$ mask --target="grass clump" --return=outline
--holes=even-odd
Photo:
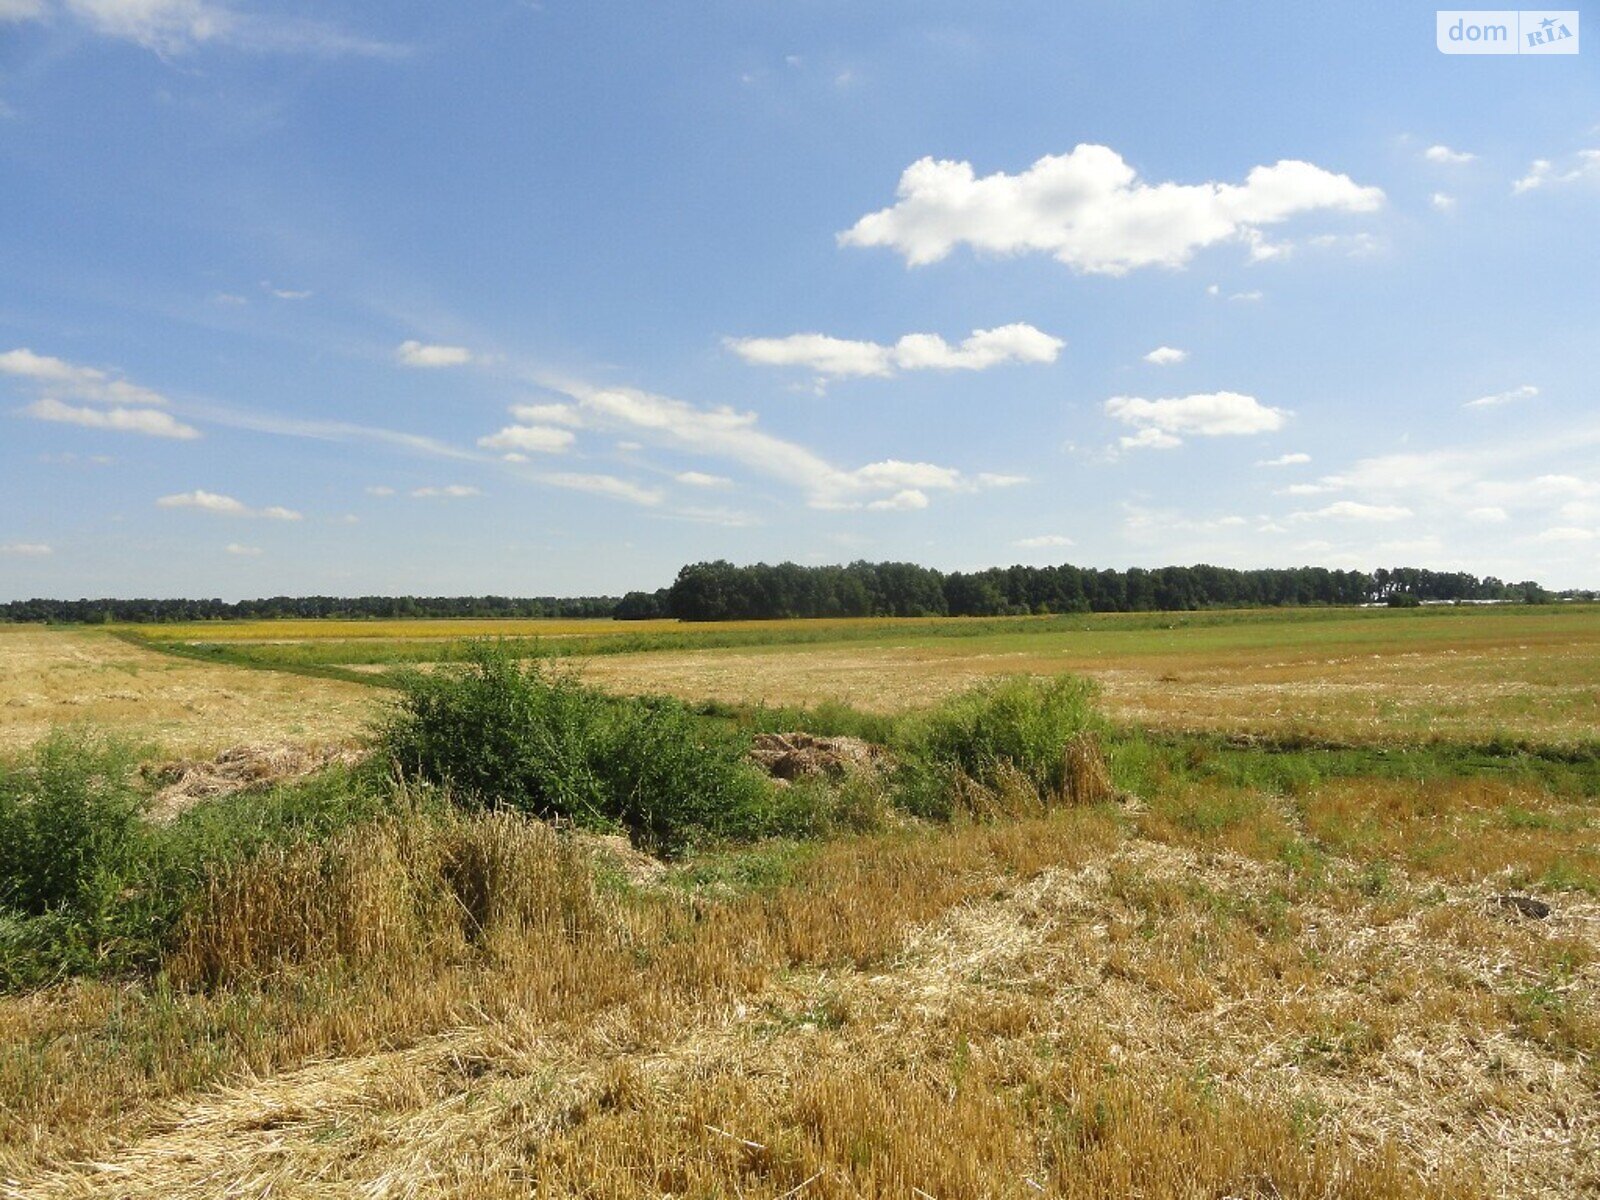
[[[506,807],[542,818],[558,818],[596,829],[625,829],[637,844],[658,852],[676,852],[706,839],[749,838],[786,833],[798,817],[775,797],[775,789],[747,759],[748,735],[697,718],[685,704],[668,698],[616,699],[489,645],[478,645],[466,671],[406,677],[399,706],[381,733],[382,745],[402,776],[445,786],[467,807]]]
[[[929,711],[904,718],[896,732],[895,748],[903,763],[898,789],[903,807],[918,815],[948,818],[964,808],[978,815],[1017,814],[1072,799],[1090,802],[1103,798],[1082,785],[1086,757],[1099,761],[1095,743],[1102,724],[1094,705],[1095,685],[1077,677],[1063,676],[1047,680],[1018,677],[978,685]]]
[[[60,731],[39,745],[24,760],[0,764],[0,991],[35,987],[69,975],[113,976],[160,967],[180,922],[200,903],[211,879],[268,851],[323,842],[349,827],[373,820],[394,809],[391,786],[374,770],[335,768],[307,780],[244,792],[196,806],[165,825],[146,819],[148,796],[138,783],[134,752],[124,744],[83,731]]]
[[[211,987],[341,964],[368,971],[436,971],[482,950],[493,956],[507,951],[510,939],[556,940],[575,937],[598,922],[593,880],[586,861],[547,826],[512,813],[460,813],[405,811],[342,830],[325,839],[274,848],[213,870],[176,927],[164,965],[169,978],[178,984]]]

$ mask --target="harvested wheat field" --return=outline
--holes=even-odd
[[[502,647],[376,688],[157,654],[90,631],[0,634],[11,667],[83,696],[107,730],[201,747],[175,763],[56,739],[0,771],[0,810],[23,854],[0,843],[0,876],[19,898],[0,922],[0,1198],[399,1197],[1112,1198],[1600,1198],[1600,760],[1578,714],[1593,688],[1584,627],[1511,648],[1393,639],[1449,626],[1391,623],[1369,653],[1154,647],[1061,676],[1061,654],[999,652],[979,638],[586,656],[549,671]],[[844,694],[859,706],[720,714],[626,692],[780,701]],[[1511,683],[1567,699],[1469,722],[1495,654]],[[44,874],[65,823],[83,820],[87,874]],[[1359,721],[1351,696],[1384,695],[1405,710],[1411,686],[1420,727]],[[1288,700],[1341,681],[1349,692],[1309,718]],[[116,674],[149,686],[147,707],[100,694]],[[1209,689],[1157,711],[1177,668]],[[228,725],[221,754],[204,741],[235,709],[262,723]],[[362,755],[339,739],[383,711]],[[1304,744],[1281,736],[1311,729],[1351,745]]]
[[[886,645],[782,646],[582,657],[576,660],[587,679],[626,692],[661,691],[693,699],[786,705],[833,699],[882,713],[927,703],[998,675],[1079,673],[1100,683],[1109,713],[1135,724],[1169,730],[1323,738],[1351,742],[1527,737],[1549,742],[1580,742],[1594,737],[1600,721],[1600,614],[1591,610],[1552,619],[1440,615],[1379,621],[1342,619],[1334,613],[1318,625],[1263,622],[1228,629],[1186,628],[1175,618],[1171,630],[1080,637],[1031,633],[971,638],[918,638],[910,635]]]
[[[1594,1105],[1600,905],[1574,896],[1537,921],[1493,903],[1484,888],[1399,876],[1379,887],[1342,864],[1316,882],[1220,846],[1145,835],[1139,817],[1096,810],[918,839],[895,835],[825,848],[776,890],[733,897],[598,893],[573,884],[578,863],[547,834],[526,848],[544,868],[534,920],[492,931],[493,967],[406,971],[406,953],[337,994],[312,986],[294,1030],[273,1031],[276,989],[259,992],[253,1019],[206,995],[174,996],[159,1022],[103,987],[5,1005],[0,1017],[11,1043],[12,1123],[48,1125],[37,1140],[8,1143],[6,1195],[18,1197],[389,1196],[1112,1196],[1567,1197],[1600,1193],[1600,1106]],[[226,1034],[214,1049],[224,1083],[194,1090],[162,1052],[140,1067],[115,1060],[120,1039],[147,1046]],[[25,1061],[60,1073],[56,1092],[17,1072]],[[418,851],[379,841],[362,846],[370,863]]]
[[[55,727],[78,724],[109,728],[164,755],[208,755],[241,743],[306,743],[348,740],[367,719],[373,697],[370,691],[347,683],[185,661],[139,647],[97,631],[0,625],[0,753],[12,752],[36,742]]]

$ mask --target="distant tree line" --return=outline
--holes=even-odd
[[[153,623],[190,621],[294,618],[397,619],[416,618],[512,618],[516,617],[605,618],[613,616],[618,604],[616,597],[552,597],[516,598],[497,596],[459,597],[279,597],[229,603],[216,599],[131,599],[29,600],[0,604],[0,621],[79,623]]]
[[[618,619],[668,617],[689,620],[889,616],[988,616],[1085,612],[1180,611],[1207,608],[1387,603],[1397,596],[1420,602],[1509,600],[1536,601],[1549,597],[1536,582],[1508,584],[1496,578],[1414,568],[1381,569],[1374,572],[1317,568],[1238,570],[1206,565],[1104,571],[1067,565],[1051,567],[1012,566],[969,573],[945,573],[913,564],[856,562],[845,566],[755,565],[742,567],[721,561],[685,566],[671,587],[653,593],[631,592],[616,606]]]
[[[0,604],[0,622],[147,623],[236,619],[317,618],[371,619],[536,617],[708,620],[843,617],[988,616],[1088,612],[1181,611],[1208,608],[1500,601],[1540,602],[1555,598],[1534,582],[1506,583],[1494,577],[1405,567],[1366,572],[1313,567],[1240,570],[1204,565],[1116,571],[1063,565],[1050,567],[1013,566],[968,573],[946,573],[908,563],[858,561],[845,566],[803,566],[791,563],[740,566],[720,560],[684,566],[671,587],[621,597],[280,597],[241,601],[170,599],[29,600]],[[1571,592],[1562,598],[1593,598],[1593,593]]]

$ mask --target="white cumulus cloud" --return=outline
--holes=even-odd
[[[1469,163],[1476,160],[1477,155],[1469,152],[1457,151],[1440,143],[1427,148],[1423,153],[1424,159],[1431,163],[1440,164],[1457,165]]]
[[[1144,355],[1143,360],[1148,363],[1155,365],[1170,365],[1180,363],[1186,360],[1188,356],[1188,351],[1163,345]]]
[[[1587,528],[1563,526],[1549,528],[1537,534],[1534,540],[1542,544],[1565,544],[1589,542],[1597,538],[1596,532]]]
[[[136,409],[119,407],[103,408],[73,406],[51,397],[46,397],[27,406],[23,411],[36,419],[110,431],[131,433],[182,440],[194,440],[202,436],[199,430],[176,419],[160,409]]]
[[[1141,432],[1154,431],[1170,436],[1185,434],[1204,436],[1242,436],[1275,431],[1283,427],[1287,415],[1284,410],[1263,405],[1255,397],[1229,391],[1151,400],[1138,397],[1119,396],[1108,399],[1104,406],[1106,414],[1117,421],[1137,427]],[[1141,445],[1158,446],[1165,444],[1148,437]]]
[[[22,380],[41,397],[23,409],[24,414],[40,420],[77,425],[81,427],[185,440],[200,438],[200,432],[163,411],[170,404],[166,397],[153,390],[131,382],[101,368],[77,364],[23,347],[0,353],[0,374]]]
[[[976,477],[976,485],[981,488],[1002,488],[1018,486],[1028,483],[1030,479],[1026,476],[1013,474],[986,472],[979,472]]]
[[[1182,439],[1158,428],[1147,427],[1132,435],[1124,435],[1118,439],[1119,448],[1126,450],[1147,449],[1171,449],[1182,445]]]
[[[403,365],[415,368],[439,368],[465,365],[474,360],[471,352],[463,347],[422,343],[416,340],[408,340],[401,343],[396,352],[399,362]]]
[[[909,511],[925,509],[929,504],[929,500],[925,493],[917,489],[904,489],[889,497],[869,502],[866,506],[868,510],[885,511]]]
[[[896,204],[865,216],[837,238],[842,245],[892,247],[912,266],[938,262],[963,242],[982,254],[1047,253],[1078,272],[1118,275],[1145,266],[1182,267],[1201,248],[1229,240],[1259,243],[1260,228],[1316,209],[1368,213],[1383,204],[1383,192],[1307,162],[1288,160],[1251,169],[1243,183],[1146,184],[1114,149],[1082,143],[1068,154],[1045,156],[1021,173],[978,176],[971,163],[924,158],[907,167],[898,183]]]
[[[413,498],[435,498],[452,499],[474,497],[482,494],[481,489],[470,485],[453,484],[438,486],[424,486],[412,490],[410,494]]]
[[[37,354],[26,347],[0,353],[0,373],[26,379],[52,396],[88,402],[146,406],[163,406],[168,403],[165,397],[150,389],[136,385],[100,369],[71,363],[56,357]]]
[[[0,556],[31,557],[44,557],[53,554],[53,548],[49,545],[44,543],[22,542],[0,543]]]
[[[725,338],[725,345],[745,361],[766,366],[802,366],[826,376],[845,377],[886,376],[893,372],[891,348],[874,342],[842,339],[818,333],[799,333],[781,337]]]
[[[1056,359],[1065,342],[1022,322],[975,332],[955,346],[938,334],[918,333],[904,335],[892,345],[842,339],[818,333],[801,333],[780,337],[728,338],[724,344],[746,362],[774,366],[802,366],[828,377],[888,376],[899,370],[981,370],[1010,363],[1050,363]]]
[[[1377,505],[1348,500],[1338,501],[1318,510],[1301,511],[1290,514],[1289,520],[1300,521],[1331,519],[1364,522],[1392,522],[1413,516],[1412,509],[1395,505]]]
[[[477,444],[483,448],[517,452],[562,453],[571,447],[575,440],[575,435],[570,430],[543,426],[530,426],[514,425],[505,427],[494,434],[479,438]]]
[[[1312,461],[1310,455],[1302,452],[1293,452],[1280,455],[1274,458],[1258,461],[1255,466],[1271,468],[1307,464]]]
[[[1043,548],[1066,547],[1074,545],[1073,539],[1062,535],[1049,534],[1016,539],[1013,544],[1018,547],[1032,549]]]
[[[673,476],[678,483],[693,487],[710,488],[724,487],[730,484],[731,480],[725,477],[697,471],[684,471]]]
[[[159,508],[191,508],[219,515],[239,517],[295,521],[302,520],[302,513],[280,506],[270,506],[257,510],[246,505],[233,497],[200,489],[189,492],[162,496],[155,501]]]

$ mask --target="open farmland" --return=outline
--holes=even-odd
[[[183,881],[170,928],[136,970],[75,967],[76,977],[0,996],[0,1197],[457,1196],[1033,1197],[1600,1197],[1600,757],[1595,746],[1600,610],[1550,609],[1301,612],[643,628],[586,622],[243,624],[124,630],[11,629],[0,633],[8,686],[56,705],[1,709],[11,752],[69,713],[171,750],[350,736],[406,695],[395,669],[421,663],[448,698],[470,635],[510,634],[505,648],[621,693],[664,692],[714,704],[675,717],[739,740],[743,726],[871,735],[911,762],[941,713],[1016,713],[954,694],[1000,676],[1092,676],[1107,722],[1084,718],[1107,759],[1107,785],[1035,787],[1009,759],[983,784],[959,775],[948,812],[897,799],[894,782],[777,788],[768,833],[692,839],[558,831],[516,813],[426,808],[427,786],[354,770],[200,803],[162,827],[150,874]],[[446,751],[494,715],[472,706]],[[606,699],[571,716],[612,729]],[[212,860],[239,828],[252,849]],[[374,686],[317,677],[342,667]],[[0,952],[28,946],[0,924]]]
[[[507,638],[521,655],[575,659],[585,676],[621,692],[665,692],[688,699],[788,705],[831,699],[883,713],[923,705],[993,675],[1080,673],[1102,684],[1109,713],[1120,720],[1163,729],[1328,739],[1348,742],[1521,739],[1569,744],[1590,738],[1600,723],[1600,607],[1563,605],[1540,608],[1325,609],[1161,614],[1099,614],[1042,618],[732,622],[705,623],[560,621],[388,622],[253,622],[139,627],[129,632],[139,640],[225,662],[303,669],[372,672],[457,659],[469,637]]]

